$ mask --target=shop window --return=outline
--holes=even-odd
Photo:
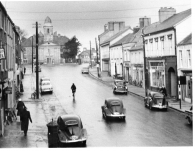
[[[151,82],[151,86],[156,87],[162,87],[164,85],[165,87],[165,74],[164,63],[162,62],[151,62],[150,65],[150,70],[151,78],[150,76]]]

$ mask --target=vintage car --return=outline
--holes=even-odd
[[[52,86],[50,81],[42,81],[40,84],[40,90],[41,94],[44,92],[49,92],[53,93],[53,86]]]
[[[81,71],[83,75],[84,74],[86,74],[84,73],[89,74],[89,68],[87,67],[83,67]]]
[[[126,110],[123,106],[123,103],[121,99],[114,97],[112,98],[107,98],[105,101],[105,103],[102,107],[101,105],[102,113],[103,118],[107,119],[110,118],[117,118],[125,120],[126,115],[124,114],[126,114]]]
[[[78,115],[72,114],[65,114],[67,115],[59,116],[57,120],[58,128],[58,133],[59,141],[61,144],[68,145],[78,143],[83,145],[84,146],[86,145],[87,137],[87,132],[85,128],[84,130],[81,119]]]
[[[50,83],[50,79],[47,77],[44,77],[40,78],[40,84],[44,81],[49,81]]]
[[[168,106],[168,102],[165,97],[162,93],[150,91],[148,96],[144,98],[144,103],[145,107],[149,107],[150,111],[151,110],[154,108],[162,109],[167,110]]]
[[[113,92],[114,94],[117,93],[125,93],[127,96],[128,92],[128,87],[126,86],[126,82],[123,80],[114,80]]]
[[[192,107],[188,110],[185,110],[185,117],[188,121],[188,124],[192,124],[193,120],[193,107],[191,106]]]

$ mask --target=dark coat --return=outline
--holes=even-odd
[[[76,91],[76,86],[73,84],[71,87],[72,91]]]
[[[20,92],[24,92],[23,85],[21,82],[20,87]]]
[[[28,131],[29,121],[29,119],[32,124],[32,118],[31,120],[30,112],[25,110],[24,110],[21,115],[21,130],[24,130],[22,131],[27,132]]]
[[[19,101],[16,108],[18,110],[17,115],[19,116],[21,112],[22,112],[25,107],[25,106],[24,102],[20,101]]]

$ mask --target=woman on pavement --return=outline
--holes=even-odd
[[[26,108],[25,104],[24,103],[21,99],[18,99],[18,101],[16,109],[18,110],[17,115],[18,116],[20,116],[20,122],[21,120],[21,114],[24,108]]]
[[[21,118],[21,130],[25,131],[24,132],[24,136],[28,135],[27,134],[29,123],[29,119],[32,124],[32,118],[31,120],[30,112],[26,110],[28,109],[25,107],[22,113]]]

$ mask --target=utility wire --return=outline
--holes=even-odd
[[[13,11],[8,8],[7,9],[8,12],[23,13],[38,13],[36,14],[44,13],[48,13],[46,14],[51,13],[55,14],[58,13],[98,13],[113,12],[128,11],[132,10],[136,10],[149,9],[160,8],[158,7],[151,7],[147,8],[136,8],[128,9],[116,10],[112,10],[98,11],[85,11],[71,12],[61,12],[63,11],[57,12],[50,12],[52,11],[48,12],[31,12],[23,11],[13,10]],[[191,4],[185,4],[183,5],[174,5],[170,7],[181,6],[186,6]]]

